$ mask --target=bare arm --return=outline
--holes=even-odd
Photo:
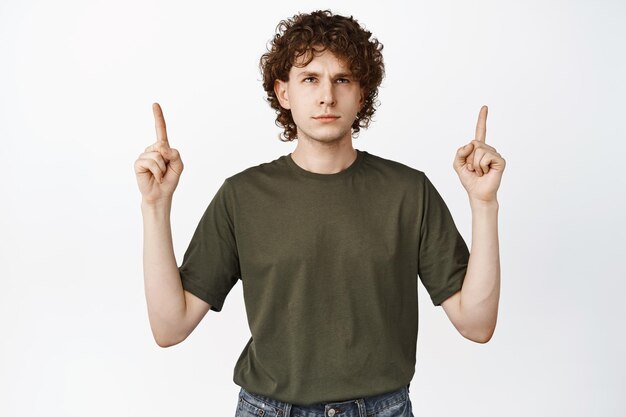
[[[497,221],[498,209],[498,202],[488,203],[478,202],[472,205],[472,241],[470,258],[462,289],[442,303],[442,307],[453,324],[465,338],[480,343],[485,343],[490,340],[495,330],[497,318],[500,292],[500,263]]]
[[[184,340],[195,328],[210,309],[209,304],[183,289],[173,249],[170,218],[171,206],[171,199],[160,203],[152,204],[142,201],[142,209],[144,229],[144,250],[143,255],[144,277],[144,285],[150,324],[154,338],[158,345],[162,347],[172,346]]]
[[[487,106],[483,106],[480,111],[476,129],[475,140],[458,149],[453,166],[468,194],[472,211],[472,241],[470,257],[462,289],[442,303],[444,310],[454,325],[464,337],[479,343],[487,343],[495,331],[500,293],[500,265],[498,231],[498,215],[499,205],[496,194],[499,187],[506,162],[494,147],[486,144],[486,130]]]
[[[192,332],[212,306],[183,289],[173,249],[170,217],[173,194],[183,170],[184,166],[177,150],[169,146],[163,113],[157,102],[152,107],[155,119],[157,141],[145,149],[135,162],[135,171],[142,198],[141,208],[143,217],[144,235],[144,248],[143,259],[145,292],[151,329],[156,342],[160,347],[168,347],[181,342]]]

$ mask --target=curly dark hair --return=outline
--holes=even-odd
[[[292,141],[297,138],[297,128],[290,111],[281,107],[274,91],[275,80],[288,81],[290,70],[298,58],[305,55],[306,60],[297,67],[303,67],[309,64],[316,55],[328,49],[340,58],[345,60],[354,76],[359,82],[365,97],[363,107],[358,113],[352,127],[353,137],[357,137],[361,127],[367,128],[376,110],[378,89],[385,74],[382,52],[383,45],[366,30],[351,16],[333,15],[330,10],[319,10],[308,14],[298,14],[287,20],[283,20],[277,25],[276,32],[266,53],[261,56],[259,65],[263,78],[263,86],[267,95],[266,99],[272,108],[277,111],[276,125],[285,129],[279,137],[282,142]]]

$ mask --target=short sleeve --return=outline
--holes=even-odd
[[[461,289],[466,273],[470,255],[467,245],[456,227],[451,214],[443,199],[424,173],[423,178],[423,204],[420,234],[418,261],[418,273],[423,284],[429,294],[434,305],[438,306],[449,297]]]
[[[221,311],[225,298],[240,277],[239,259],[235,237],[232,204],[232,192],[227,178],[218,190],[202,216],[185,253],[182,264],[178,269],[181,277],[183,288],[211,305],[211,309],[217,312]]]

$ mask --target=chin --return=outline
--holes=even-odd
[[[350,136],[350,132],[336,130],[332,131],[323,131],[311,132],[309,133],[305,132],[305,136],[315,141],[328,143],[329,142],[337,142],[341,140],[347,136]]]

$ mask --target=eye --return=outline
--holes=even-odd
[[[349,83],[350,81],[349,79],[345,78],[340,78],[336,80],[341,82],[339,83]]]
[[[307,77],[303,79],[303,82],[310,82],[306,80],[313,80],[316,78],[314,77]]]

